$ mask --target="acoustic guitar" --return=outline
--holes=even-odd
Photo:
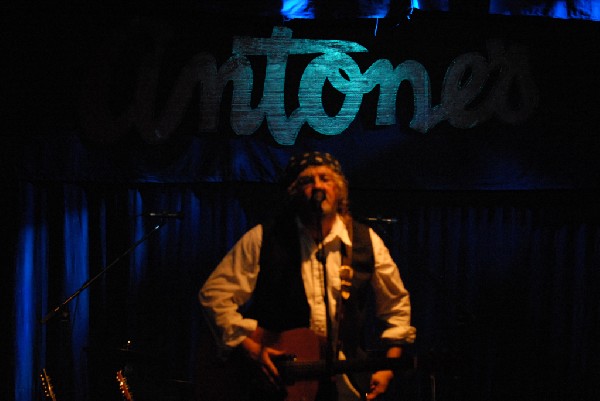
[[[383,358],[352,360],[336,360],[328,362],[322,359],[323,341],[316,336],[314,332],[307,328],[300,328],[278,333],[270,332],[259,328],[253,334],[252,339],[274,349],[285,350],[286,356],[274,360],[280,374],[280,382],[274,383],[268,379],[256,362],[239,354],[232,356],[229,361],[214,368],[206,367],[200,372],[205,376],[200,378],[201,387],[197,395],[200,401],[243,399],[249,394],[253,394],[256,400],[299,401],[312,401],[316,398],[320,381],[341,373],[371,372],[382,370],[397,370],[405,368],[406,362],[401,358]],[[212,390],[226,382],[236,382],[235,387],[230,384],[217,392]],[[223,380],[214,376],[216,372],[226,373],[227,379]],[[359,389],[363,395],[368,389]],[[237,378],[245,378],[242,384]]]

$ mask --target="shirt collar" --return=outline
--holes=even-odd
[[[323,242],[326,243],[333,241],[336,237],[340,239],[346,246],[352,246],[352,242],[347,228],[342,219],[340,215],[338,214],[332,226],[330,233],[324,238]],[[307,230],[301,221],[297,216],[296,220],[298,227],[303,230]]]
[[[336,219],[332,227],[331,231],[325,240],[325,242],[332,241],[335,237],[339,237],[344,244],[348,246],[352,246],[352,242],[350,238],[348,230],[342,219],[339,215],[336,215]]]

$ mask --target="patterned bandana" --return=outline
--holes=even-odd
[[[310,166],[326,166],[330,168],[335,172],[343,176],[341,165],[338,160],[334,158],[331,154],[325,152],[313,151],[304,153],[302,155],[294,156],[290,159],[289,163],[284,172],[282,182],[286,187],[292,184],[294,181],[303,170]]]

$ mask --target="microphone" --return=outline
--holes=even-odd
[[[312,206],[315,210],[321,211],[321,203],[325,200],[326,196],[325,191],[321,189],[313,189],[311,197],[310,202]]]
[[[170,219],[183,219],[184,215],[184,213],[180,211],[178,212],[166,211],[162,211],[164,212],[148,212],[142,213],[143,218],[144,217],[159,218]]]

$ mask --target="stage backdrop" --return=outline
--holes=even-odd
[[[274,182],[290,155],[304,149],[329,150],[341,160],[354,186],[388,189],[511,190],[588,188],[597,186],[599,175],[597,159],[599,116],[597,112],[598,67],[597,24],[562,20],[495,17],[472,19],[441,15],[414,15],[409,19],[295,20],[223,18],[221,23],[195,15],[172,14],[129,17],[82,15],[21,16],[19,40],[12,43],[12,53],[20,56],[8,69],[9,118],[4,139],[5,165],[15,168],[20,179],[52,178],[66,181],[131,182]],[[52,34],[40,39],[34,27],[46,27]]]
[[[44,367],[52,374],[61,400],[120,399],[114,373],[123,368],[141,399],[192,399],[199,353],[198,340],[206,331],[196,299],[198,289],[217,262],[244,231],[281,206],[278,178],[290,155],[307,150],[329,151],[341,160],[350,181],[353,214],[377,229],[386,240],[412,295],[419,339],[414,351],[420,362],[412,393],[414,400],[597,399],[599,370],[598,298],[600,251],[599,219],[594,194],[599,182],[598,26],[591,22],[492,16],[473,18],[454,15],[413,13],[410,18],[285,20],[274,16],[245,18],[189,11],[153,9],[149,12],[95,12],[72,10],[12,13],[2,80],[6,99],[4,127],[0,141],[6,256],[2,294],[4,316],[10,316],[10,347],[2,349],[8,375],[2,390],[6,399],[25,400],[42,397],[38,374]],[[48,313],[98,274],[98,279],[57,314]],[[157,220],[147,214],[159,211],[182,212],[179,219]]]

